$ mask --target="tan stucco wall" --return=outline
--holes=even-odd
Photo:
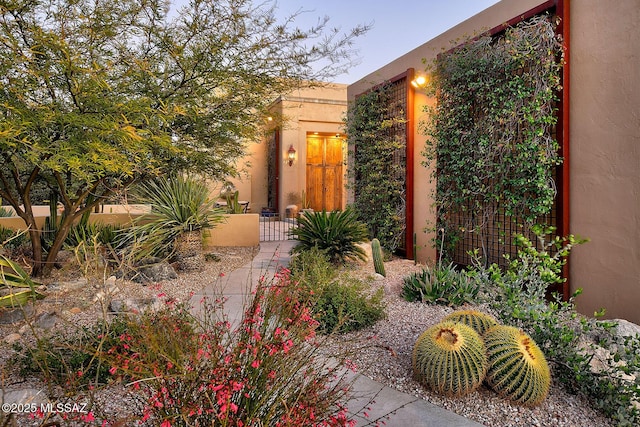
[[[292,194],[300,195],[306,186],[306,139],[307,133],[320,132],[318,133],[334,134],[343,133],[344,129],[343,119],[347,108],[347,94],[346,85],[338,84],[331,84],[326,86],[295,91],[283,97],[276,107],[284,121],[280,133],[280,145],[282,162],[280,166],[280,180],[279,205],[281,213],[290,202],[290,198]],[[286,162],[288,149],[292,144],[296,152],[296,159],[291,167]],[[347,195],[343,195],[343,206]],[[346,144],[344,152],[346,161]]]
[[[608,317],[628,319],[640,324],[640,46],[640,0],[618,0],[614,4],[597,0],[572,1],[571,17],[570,86],[570,126],[571,232],[590,238],[590,242],[576,249],[571,257],[570,268],[571,288],[582,287],[585,291],[578,299],[578,308],[587,315],[602,307],[606,308]]]
[[[207,250],[217,246],[233,246],[250,247],[259,245],[259,214],[238,214],[234,215],[226,215],[225,222],[218,224],[215,228],[208,230],[204,233],[203,246]]]
[[[575,249],[570,260],[570,282],[572,291],[581,286],[585,291],[578,299],[578,308],[588,316],[601,307],[607,308],[608,317],[622,317],[640,324],[640,58],[638,44],[640,37],[640,0],[622,0],[614,2],[595,0],[564,0],[570,7],[570,232],[590,238],[590,242]],[[383,81],[405,72],[409,68],[424,70],[423,59],[430,61],[441,51],[452,46],[450,42],[499,25],[541,4],[543,0],[503,0],[348,87],[348,99],[353,100],[356,95]],[[434,186],[429,182],[430,171],[421,166],[424,137],[419,134],[416,126],[416,139],[414,227],[418,238],[418,259],[422,262],[432,260],[436,252],[430,246],[431,235],[420,231],[434,220],[431,194]],[[425,95],[417,91],[415,113],[416,121],[423,117],[422,104],[427,101]]]
[[[238,215],[226,215],[224,222],[217,224],[215,228],[210,230],[206,230],[204,234],[204,247],[207,249],[217,246],[255,246],[259,244],[259,214],[240,214]],[[125,226],[130,225],[132,220],[141,216],[143,213],[120,213],[92,213],[89,220],[91,223],[116,224]],[[10,217],[6,218],[2,217],[0,220],[0,226],[17,230],[21,230],[26,228],[24,221],[18,217]],[[44,224],[46,216],[36,216],[36,222],[41,229]]]

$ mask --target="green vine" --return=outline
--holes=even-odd
[[[433,177],[437,180],[435,201],[438,209],[437,227],[456,239],[462,230],[484,234],[499,212],[519,223],[533,224],[551,210],[556,194],[553,171],[562,161],[555,135],[557,93],[561,88],[562,47],[551,18],[539,15],[508,29],[500,38],[485,36],[466,43],[438,56],[433,65],[432,89],[437,98],[437,105],[426,109],[431,120],[420,125],[428,140],[424,154],[426,166],[436,165]]]
[[[345,122],[349,144],[353,151],[353,163],[349,170],[355,198],[354,204],[360,220],[367,225],[371,238],[378,238],[383,248],[392,252],[400,247],[405,232],[405,191],[406,185],[405,164],[396,160],[400,151],[405,149],[404,132],[405,121],[403,109],[395,103],[390,95],[390,85],[386,85],[359,96],[350,107]]]

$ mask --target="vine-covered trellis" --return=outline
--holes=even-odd
[[[406,78],[396,82],[388,83],[358,96],[349,109],[345,124],[351,151],[350,177],[354,195],[354,204],[360,220],[366,223],[369,229],[371,238],[378,238],[385,249],[391,253],[405,245],[406,209],[406,120],[405,116],[406,100],[397,93],[405,93]]]
[[[553,174],[562,161],[555,135],[557,93],[560,89],[560,75],[562,64],[562,48],[551,16],[536,16],[508,29],[499,37],[484,36],[468,42],[438,56],[433,67],[433,86],[438,104],[428,109],[430,119],[424,128],[428,141],[425,152],[426,166],[435,163],[437,227],[445,236],[445,253],[456,262],[467,263],[468,258],[456,248],[469,248],[471,239],[487,261],[503,262],[502,255],[513,251],[508,247],[515,233],[526,233],[532,224],[543,222],[549,224],[557,193]]]

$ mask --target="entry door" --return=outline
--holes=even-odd
[[[343,166],[342,139],[333,135],[325,135],[307,134],[307,141],[306,187],[306,192],[311,208],[317,211],[329,211],[342,209]]]

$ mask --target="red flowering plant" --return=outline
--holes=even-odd
[[[296,284],[290,281],[288,270],[282,269],[271,279],[261,278],[239,324],[232,326],[224,312],[224,299],[203,299],[201,309],[196,314],[188,305],[174,304],[159,312],[145,314],[135,320],[117,344],[102,353],[103,362],[110,364],[112,376],[119,377],[140,396],[143,409],[137,422],[167,426],[320,426],[348,426],[356,423],[348,417],[345,404],[350,384],[344,358],[337,357],[328,359],[320,354],[321,339],[315,334],[318,323],[312,316],[309,308],[297,297]]]

